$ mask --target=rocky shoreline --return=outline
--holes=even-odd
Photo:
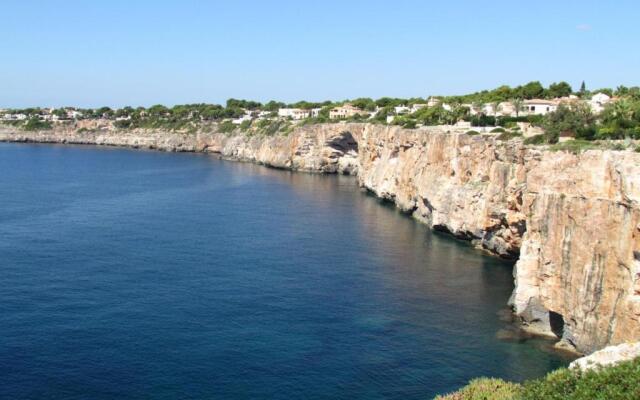
[[[79,131],[70,127],[38,132],[19,131],[11,127],[0,127],[0,141],[104,145],[172,151],[216,153],[227,159],[252,162],[278,168],[309,172],[354,174],[362,186],[379,197],[394,202],[400,209],[437,230],[448,232],[498,256],[517,260],[514,272],[516,285],[510,303],[530,330],[561,338],[563,343],[585,354],[608,346],[640,339],[640,154],[628,151],[590,150],[578,155],[526,147],[519,141],[502,142],[491,136],[469,136],[446,127],[432,127],[414,130],[370,124],[323,124],[300,127],[286,136],[253,136],[203,132],[188,134],[153,131]]]

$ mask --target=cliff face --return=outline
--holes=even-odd
[[[445,133],[425,133],[394,129],[366,128],[359,141],[360,166],[358,178],[361,184],[437,229],[446,230],[501,256],[518,258],[514,273],[516,284],[511,303],[532,330],[561,337],[580,351],[588,353],[607,345],[640,339],[640,154],[627,152],[591,151],[578,155],[529,149],[516,142],[502,143],[489,138]]]
[[[516,286],[510,303],[532,330],[560,337],[585,353],[613,344],[640,339],[640,154],[627,152],[591,151],[578,155],[527,148],[516,142],[501,142],[492,137],[463,135],[442,127],[414,130],[366,124],[331,124],[303,127],[286,136],[268,137],[228,136],[216,133],[180,134],[141,131],[131,132],[78,133],[72,130],[29,133],[0,128],[0,140],[113,145],[152,148],[169,151],[201,151],[218,153],[227,158],[260,163],[279,168],[316,172],[357,174],[360,184],[382,198],[395,202],[399,208],[436,229],[449,232],[497,255],[518,260],[514,272]]]

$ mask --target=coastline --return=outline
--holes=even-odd
[[[227,160],[251,162],[282,169],[321,173],[338,173],[356,175],[360,185],[378,197],[394,203],[398,208],[436,230],[449,233],[495,255],[517,261],[514,270],[516,286],[510,302],[517,314],[531,331],[558,338],[580,353],[589,353],[612,344],[640,340],[640,284],[634,272],[640,273],[640,263],[636,258],[640,244],[638,237],[640,188],[640,153],[593,150],[578,155],[525,147],[520,141],[501,142],[490,136],[469,136],[440,127],[416,130],[366,124],[325,124],[301,127],[287,136],[252,136],[205,133],[185,134],[155,131],[112,131],[79,133],[75,130],[30,132],[0,127],[0,141],[11,142],[77,144],[151,149],[163,151],[215,153]]]

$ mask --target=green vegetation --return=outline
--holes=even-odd
[[[523,136],[520,132],[514,131],[505,131],[501,133],[496,137],[497,140],[506,141],[519,137]]]
[[[538,400],[542,399],[557,400],[625,400],[640,399],[640,358],[634,360],[621,363],[617,365],[585,371],[564,368],[552,372],[543,378],[527,381],[522,384],[516,384],[497,379],[482,378],[471,381],[468,385],[453,393],[435,398],[441,400]]]
[[[566,151],[575,154],[579,153],[586,150],[598,148],[597,144],[593,142],[579,139],[569,141],[555,144],[550,147],[550,150],[555,151]]]
[[[52,124],[50,122],[46,121],[42,121],[36,118],[31,118],[23,125],[23,129],[28,131],[47,130],[52,128]]]
[[[448,395],[442,396],[437,396],[435,400],[509,400],[516,399],[516,395],[520,393],[521,389],[520,385],[499,379],[489,378],[478,378],[473,380],[466,386],[458,391]]]
[[[296,126],[322,123],[363,122],[386,125],[389,115],[394,117],[391,123],[409,129],[425,126],[452,124],[465,120],[475,127],[499,127],[492,130],[502,140],[518,137],[520,132],[517,123],[524,122],[544,129],[545,135],[525,139],[525,143],[533,145],[558,143],[563,137],[589,141],[605,141],[627,139],[640,139],[640,88],[620,86],[614,89],[600,89],[589,92],[584,81],[576,93],[567,82],[556,82],[545,88],[538,80],[514,87],[504,85],[497,88],[459,96],[445,96],[434,98],[431,106],[426,108],[427,98],[399,98],[383,97],[376,100],[365,97],[335,102],[327,101],[315,102],[303,101],[287,104],[273,100],[266,103],[240,99],[228,99],[224,105],[212,104],[187,104],[168,107],[160,104],[149,107],[136,107],[82,109],[67,107],[52,109],[30,108],[18,110],[5,110],[4,114],[16,114],[15,119],[5,118],[4,123],[28,130],[48,129],[57,124],[72,124],[79,119],[109,119],[117,129],[158,129],[191,133],[199,131],[210,132],[218,126],[223,133],[239,132],[267,135],[286,134]],[[618,98],[607,104],[602,112],[594,115],[587,104],[576,101],[569,101],[558,106],[557,110],[546,115],[518,115],[527,99],[564,97],[574,94],[585,99],[596,93],[604,93]],[[318,111],[314,117],[296,121],[278,117],[277,111],[284,107]],[[342,120],[330,120],[330,109],[348,102],[364,112]],[[501,116],[487,115],[503,101],[512,102],[515,116]],[[417,104],[423,105],[408,112],[396,114],[395,107],[401,106],[410,107]],[[235,125],[230,121],[240,119],[244,122]],[[572,145],[563,145],[556,148],[565,149]]]

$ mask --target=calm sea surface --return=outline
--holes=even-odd
[[[359,190],[354,178],[285,172],[254,165],[221,161],[209,156],[88,147],[0,144],[0,398],[13,399],[327,399],[429,399],[433,394],[451,391],[479,374],[517,380],[538,376],[567,363],[540,341],[503,341],[496,336],[509,325],[500,318],[512,289],[511,265],[485,255],[448,237],[432,234],[423,226]]]

